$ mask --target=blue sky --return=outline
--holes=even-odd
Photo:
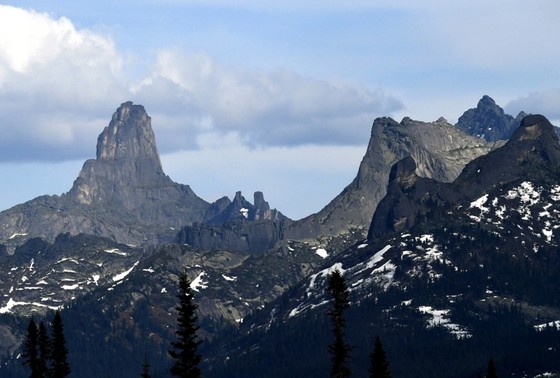
[[[144,105],[151,118],[165,172],[178,182],[190,185],[197,194],[210,202],[240,190],[251,201],[253,191],[262,190],[271,206],[296,219],[320,210],[353,179],[365,150],[373,121],[378,115],[432,121],[442,116],[452,122],[487,93],[513,116],[521,110],[543,114],[560,125],[560,51],[555,41],[560,32],[560,3],[553,0],[444,1],[440,0],[322,1],[222,1],[218,0],[118,1],[91,2],[61,1],[5,1],[0,7],[0,168],[0,210],[44,194],[60,194],[69,190],[85,159],[94,157],[97,136],[108,123],[116,107],[128,100]]]

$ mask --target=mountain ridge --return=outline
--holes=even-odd
[[[285,337],[294,329],[313,329],[312,343],[324,339],[326,327],[320,315],[329,303],[322,290],[329,272],[339,267],[348,280],[357,308],[352,321],[370,331],[372,326],[361,322],[375,312],[375,322],[390,327],[380,331],[406,337],[397,330],[402,326],[408,334],[456,342],[456,333],[477,335],[485,329],[469,316],[499,320],[521,298],[519,315],[530,326],[555,320],[560,308],[545,295],[558,289],[547,274],[555,274],[560,210],[558,177],[559,147],[543,117],[530,115],[508,143],[489,143],[465,135],[442,118],[435,122],[418,122],[405,117],[400,123],[388,117],[375,119],[367,150],[354,181],[325,208],[324,218],[313,217],[307,224],[285,219],[267,204],[262,193],[256,191],[252,205],[238,191],[232,201],[227,196],[200,208],[200,221],[177,229],[162,227],[163,236],[148,248],[115,243],[115,229],[99,229],[103,224],[127,213],[127,207],[116,202],[147,193],[139,183],[145,175],[133,162],[139,156],[149,160],[151,180],[152,200],[168,195],[165,188],[168,182],[152,149],[129,148],[116,138],[128,123],[148,127],[144,109],[127,102],[99,137],[97,158],[86,162],[68,209],[55,197],[41,197],[34,203],[21,204],[27,216],[75,211],[99,235],[59,234],[52,242],[24,234],[25,228],[14,229],[5,244],[18,249],[16,253],[0,252],[3,273],[0,283],[4,295],[0,303],[5,324],[0,329],[12,342],[9,351],[15,351],[24,331],[12,326],[17,316],[42,312],[34,303],[55,307],[60,298],[52,295],[41,304],[45,291],[63,293],[68,309],[71,339],[89,352],[82,355],[102,356],[116,374],[131,375],[130,366],[141,365],[144,355],[130,345],[141,345],[157,355],[158,368],[165,368],[168,340],[174,319],[172,288],[182,270],[188,273],[199,307],[200,333],[207,343],[209,370],[216,372],[222,361],[228,373],[240,354],[238,369],[244,369],[242,356],[256,356],[270,344],[273,348],[265,367],[276,367],[274,356],[281,356],[287,345]],[[517,284],[513,272],[524,278],[534,277],[544,294]],[[426,325],[440,311],[447,311],[442,329],[430,331]],[[118,226],[140,238],[147,236],[134,230],[135,215]],[[388,183],[387,193],[365,221],[367,211]],[[74,273],[84,257],[101,264]],[[348,224],[360,229],[346,239],[330,237],[349,231]],[[368,224],[371,228],[377,216],[381,225],[366,240]],[[305,332],[292,349],[298,354],[305,341]],[[286,327],[273,337],[268,332],[285,322]],[[99,369],[79,372],[97,376],[107,373]],[[83,331],[82,319],[91,320],[91,329]],[[95,351],[84,345],[107,345],[111,346]],[[280,358],[280,366],[287,375],[289,363]],[[232,347],[220,345],[220,334]],[[65,218],[52,218],[62,228]],[[325,366],[316,353],[312,360]],[[463,179],[462,190],[452,186]],[[111,207],[94,209],[99,202]],[[89,217],[102,220],[97,225]],[[260,376],[254,372],[240,376]],[[502,246],[505,253],[495,254]],[[380,164],[391,160],[392,166]]]
[[[546,178],[547,173],[557,177],[560,165],[560,149],[557,135],[552,125],[543,115],[531,115],[525,117],[509,141],[503,146],[468,163],[456,180],[451,183],[443,183],[433,180],[420,178],[415,172],[415,163],[413,157],[408,157],[395,164],[392,168],[387,196],[381,201],[373,217],[368,234],[370,238],[392,232],[402,231],[413,227],[417,218],[422,218],[427,214],[433,212],[435,208],[459,201],[473,200],[492,188],[496,186],[524,179],[539,177]]]
[[[390,168],[394,163],[408,155],[414,156],[420,163],[417,168],[419,174],[426,177],[433,177],[441,181],[451,181],[457,177],[465,165],[474,158],[488,152],[502,143],[500,142],[486,142],[479,138],[469,136],[441,118],[434,122],[414,121],[406,116],[400,123],[388,117],[380,117],[375,120],[372,126],[369,143],[354,180],[337,196],[319,212],[303,219],[286,225],[284,232],[288,239],[313,239],[315,235],[334,235],[347,233],[352,229],[361,230],[362,237],[366,236],[373,212],[385,194]]]
[[[224,344],[207,366],[211,377],[220,377],[226,372],[239,376],[250,376],[258,372],[265,376],[280,376],[296,372],[298,376],[322,376],[328,373],[326,346],[329,342],[327,311],[331,303],[326,290],[329,274],[338,269],[346,279],[351,306],[347,314],[347,338],[354,346],[349,364],[356,375],[365,377],[369,363],[368,355],[374,335],[381,334],[389,354],[394,375],[401,377],[469,377],[478,375],[486,366],[489,356],[493,356],[499,371],[508,376],[535,377],[558,374],[557,363],[560,351],[557,340],[559,333],[560,303],[556,294],[560,288],[560,256],[557,249],[560,244],[560,146],[553,127],[544,116],[532,115],[525,118],[506,145],[472,161],[453,183],[444,183],[417,176],[414,159],[409,156],[392,166],[389,192],[374,214],[368,238],[335,255],[298,285],[242,324],[240,334],[224,340]],[[259,363],[268,355],[274,356],[265,363]]]
[[[114,113],[108,126],[104,128],[97,140],[96,158],[86,160],[70,190],[59,196],[41,196],[0,212],[0,241],[10,254],[32,237],[42,237],[52,242],[61,233],[79,234],[84,233],[111,238],[117,242],[140,246],[174,241],[181,227],[202,221],[209,216],[209,211],[213,208],[214,215],[223,221],[228,220],[227,207],[221,208],[209,203],[196,195],[189,185],[175,183],[164,173],[157,149],[150,118],[142,105],[136,105],[129,101],[122,104]],[[255,218],[286,218],[279,212],[270,208],[261,193],[257,192],[254,205],[248,205],[255,213],[250,215]]]

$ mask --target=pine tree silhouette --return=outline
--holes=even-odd
[[[177,341],[171,343],[172,349],[169,350],[169,355],[175,360],[173,365],[170,370],[172,375],[185,378],[197,378],[202,375],[198,366],[201,360],[201,356],[197,352],[198,345],[202,342],[197,339],[196,333],[198,329],[196,312],[197,306],[194,302],[189,280],[185,271],[179,279],[179,293],[178,295],[179,303],[176,308],[178,312],[176,335]]]
[[[38,342],[38,330],[34,319],[31,319],[28,326],[26,338],[23,347],[22,355],[23,365],[28,366],[31,370],[30,378],[40,378],[39,371],[39,358],[37,350]]]
[[[492,357],[489,359],[487,371],[486,378],[495,378],[499,377],[497,375],[495,364],[493,359]]]
[[[70,366],[67,360],[68,351],[64,334],[64,329],[60,311],[57,310],[53,319],[52,328],[52,339],[51,362],[50,377],[55,378],[63,378],[68,376],[71,371]]]
[[[370,358],[371,366],[369,370],[369,378],[391,378],[391,374],[389,369],[389,365],[386,354],[383,348],[380,337],[376,336],[374,348],[373,352],[370,354]]]
[[[327,291],[334,299],[332,308],[327,312],[331,319],[332,327],[332,331],[334,338],[333,342],[327,347],[331,355],[331,363],[332,363],[330,375],[331,378],[341,378],[350,377],[351,372],[347,364],[350,352],[352,348],[344,341],[345,331],[345,323],[344,310],[350,306],[348,296],[349,295],[345,280],[340,271],[334,270],[329,277],[328,282]]]
[[[144,361],[142,367],[142,371],[141,378],[151,378],[150,367],[146,354],[144,357]]]
[[[39,325],[38,332],[38,372],[40,377],[45,377],[45,378],[49,376],[49,370],[48,365],[50,360],[51,352],[51,341],[48,335],[47,329],[44,322],[42,320]]]

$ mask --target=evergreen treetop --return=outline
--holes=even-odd
[[[333,342],[327,347],[331,355],[331,363],[332,363],[330,375],[331,378],[343,378],[350,377],[351,371],[347,365],[351,346],[345,342],[345,323],[344,310],[350,306],[348,298],[349,295],[345,280],[339,270],[334,270],[328,278],[327,292],[333,297],[333,303],[332,307],[327,313],[331,319],[332,327],[332,331],[334,338]]]
[[[373,352],[370,355],[370,360],[371,366],[369,370],[369,378],[391,378],[387,356],[383,348],[380,337],[376,336]]]
[[[185,271],[179,278],[179,291],[178,296],[179,302],[176,308],[178,313],[176,335],[176,341],[171,343],[172,349],[169,350],[169,355],[175,360],[170,370],[172,375],[185,378],[197,378],[201,376],[201,372],[198,366],[202,358],[198,353],[197,349],[201,341],[199,341],[196,334],[198,329],[196,312],[197,306],[194,302],[189,280]]]
[[[52,328],[52,338],[51,361],[50,377],[55,378],[63,378],[68,376],[71,371],[70,366],[67,359],[68,355],[68,351],[64,334],[64,329],[60,311],[57,310],[53,319]]]

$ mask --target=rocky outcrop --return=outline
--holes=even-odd
[[[242,252],[254,254],[263,254],[273,248],[281,236],[281,223],[268,220],[251,221],[243,220],[236,220],[217,225],[198,223],[189,226],[185,226],[178,235],[178,243],[185,244],[205,250],[212,251],[220,250],[229,251]]]
[[[208,211],[204,222],[183,227],[178,236],[177,242],[206,250],[225,250],[255,254],[262,254],[273,248],[282,236],[283,221],[289,221],[285,216],[275,209],[271,209],[262,192],[254,192],[254,204],[250,203],[242,196],[241,192],[237,192],[232,202],[225,197],[213,204]]]
[[[240,220],[256,221],[261,220],[279,221],[287,219],[282,213],[275,209],[270,209],[269,203],[265,201],[263,193],[258,191],[254,193],[254,204],[252,204],[245,199],[240,191],[236,193],[232,202],[226,197],[222,198],[210,207],[204,219],[205,224],[219,225],[229,221]]]
[[[150,118],[142,106],[126,102],[121,105],[114,114],[111,121],[98,138],[96,159],[87,160],[69,192],[60,196],[43,196],[19,205],[0,213],[0,242],[7,245],[11,252],[31,237],[42,237],[52,241],[60,233],[78,234],[83,233],[107,237],[119,242],[137,245],[173,240],[179,227],[202,220],[210,205],[195,194],[189,186],[175,183],[163,172],[156,146]]]
[[[437,220],[436,214],[446,211],[455,205],[460,206],[509,183],[519,183],[525,181],[535,181],[541,184],[556,185],[560,179],[560,147],[555,130],[551,123],[542,115],[531,115],[525,117],[509,141],[503,146],[470,162],[452,183],[439,182],[433,179],[420,178],[413,170],[415,164],[412,158],[408,157],[395,164],[392,169],[387,194],[380,203],[373,217],[367,238],[371,239],[394,232],[400,232],[411,228],[418,224],[418,219],[431,218]]]
[[[453,181],[469,161],[492,150],[497,145],[465,134],[442,118],[434,122],[427,123],[405,118],[399,123],[392,118],[377,118],[373,124],[368,148],[359,168],[356,178],[334,199],[318,213],[285,226],[284,232],[287,239],[313,239],[318,236],[336,235],[347,232],[351,229],[360,229],[364,232],[356,237],[365,237],[373,214],[380,200],[385,196],[391,167],[396,162],[411,155],[416,163],[415,172],[420,176],[432,178],[441,181]]]
[[[521,121],[527,114],[521,111],[516,117],[506,114],[502,108],[496,104],[494,100],[485,94],[478,103],[476,108],[472,108],[466,111],[458,120],[456,126],[467,134],[483,138],[488,141],[506,140],[510,138],[513,133],[518,127]]]
[[[187,186],[175,183],[163,172],[156,146],[150,118],[142,106],[126,102],[114,114],[111,121],[98,138],[96,159],[86,161],[77,179],[67,196],[69,200],[83,205],[97,207],[127,213],[139,222],[168,227],[175,227],[201,220],[209,205],[201,199]]]

